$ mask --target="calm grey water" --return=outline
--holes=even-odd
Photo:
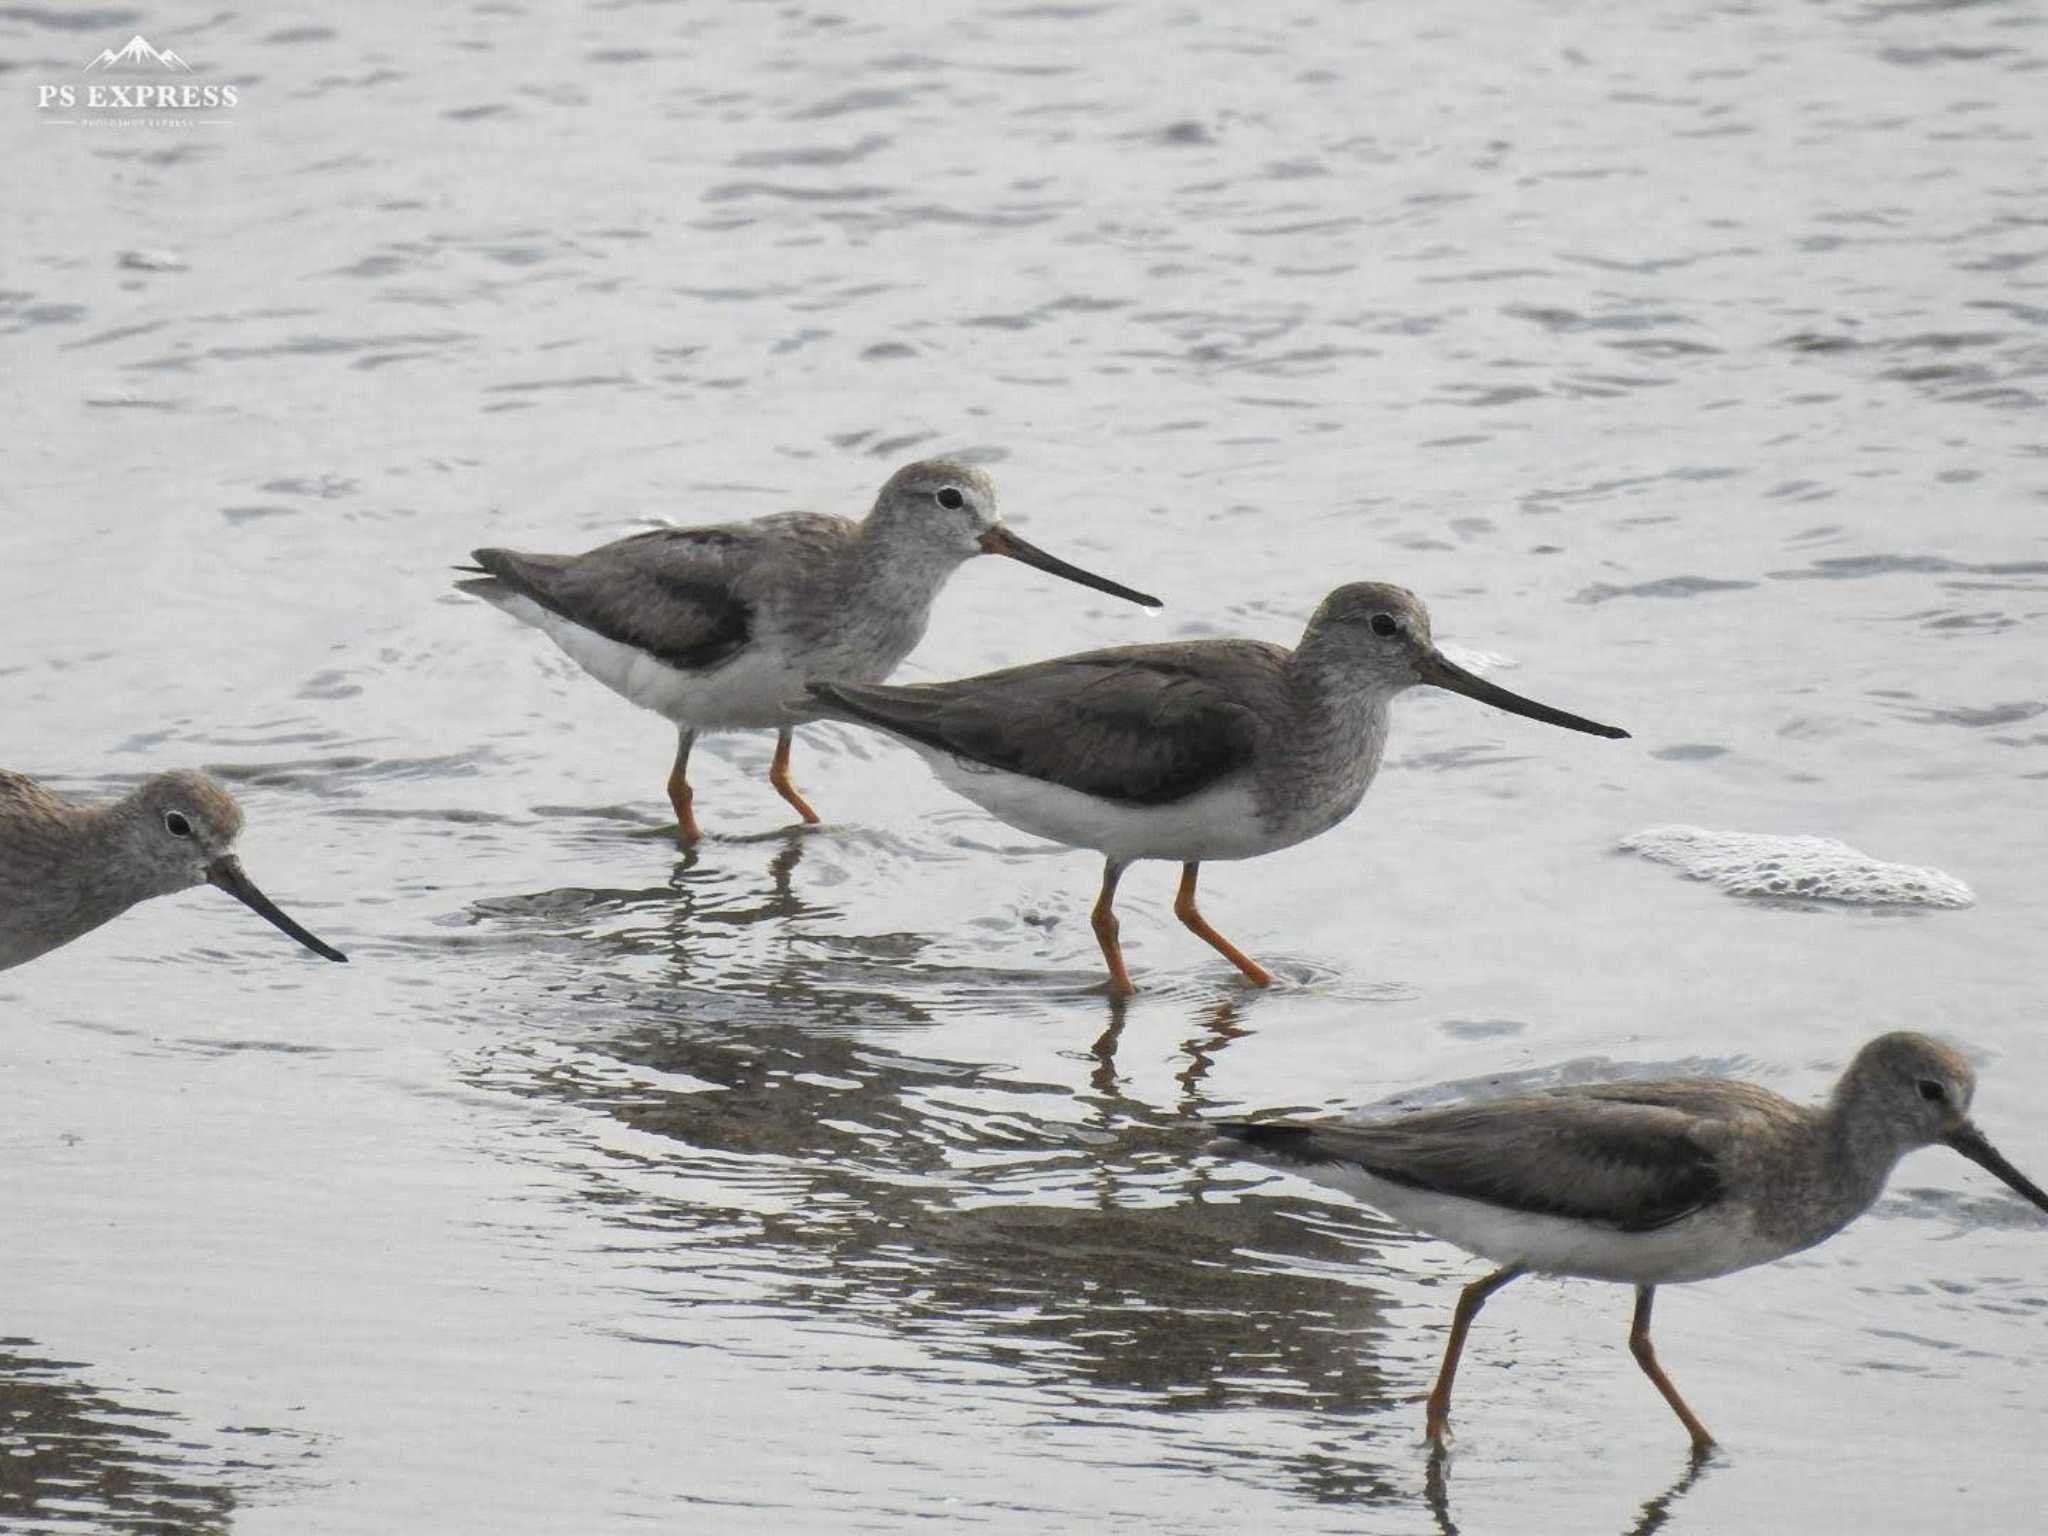
[[[315,20],[251,8],[0,8],[0,762],[88,791],[171,765],[212,765],[245,799],[254,876],[355,963],[325,967],[211,891],[162,902],[0,982],[0,1529],[257,1532],[993,1529],[1212,1532],[2028,1528],[2048,1496],[2048,1231],[1961,1159],[1917,1155],[1874,1216],[1803,1259],[1664,1297],[1662,1354],[1728,1455],[1687,1482],[1683,1436],[1627,1359],[1625,1292],[1537,1282],[1502,1295],[1473,1338],[1450,1484],[1425,1479],[1419,1408],[1468,1259],[1301,1184],[1193,1156],[1188,1117],[1254,1108],[1347,1109],[1499,1079],[1685,1066],[1817,1093],[1862,1038],[1902,1025],[1951,1034],[1983,1062],[1979,1119],[2022,1167],[2048,1171],[2039,999],[2048,600],[2048,168],[2044,16],[2031,4],[993,4],[889,21],[804,4],[352,5]],[[809,507],[858,512],[895,463],[941,449],[986,461],[1026,536],[1169,599],[1156,618],[993,560],[960,573],[904,677],[938,677],[1087,645],[1233,632],[1285,640],[1338,579],[1397,579],[1431,603],[1439,636],[1522,691],[1633,729],[1627,744],[1566,735],[1441,694],[1402,702],[1386,770],[1358,816],[1321,841],[1204,879],[1205,910],[1285,982],[1256,997],[1170,917],[1170,869],[1125,881],[1125,941],[1144,994],[1112,1014],[1085,918],[1096,862],[1030,842],[947,796],[905,752],[846,729],[804,730],[796,769],[829,825],[800,836],[763,780],[770,740],[731,736],[699,756],[707,845],[685,858],[664,834],[669,729],[588,681],[538,636],[450,590],[450,566],[480,542],[573,550],[641,526]],[[1829,838],[1968,882],[1965,911],[1755,903],[1615,850],[1625,835],[1666,823]],[[36,96],[137,31],[240,94],[227,123],[182,129],[53,123]]]

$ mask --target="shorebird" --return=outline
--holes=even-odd
[[[1751,1083],[1704,1077],[1585,1084],[1409,1113],[1372,1124],[1227,1122],[1215,1150],[1292,1170],[1351,1194],[1425,1233],[1445,1239],[1500,1266],[1462,1290],[1426,1416],[1426,1435],[1441,1447],[1447,1434],[1452,1385],[1467,1331],[1488,1296],[1525,1272],[1599,1279],[1636,1287],[1630,1352],[1704,1454],[1715,1442],[1660,1368],[1649,1337],[1655,1287],[1717,1277],[1808,1249],[1844,1228],[1874,1203],[1899,1159],[1920,1147],[1944,1144],[1989,1171],[2045,1212],[2048,1196],[2002,1157],[1969,1118],[1975,1075],[1958,1052],[1924,1035],[1892,1032],[1863,1046],[1821,1106],[1803,1106]]]
[[[209,882],[236,898],[309,949],[334,962],[347,957],[309,932],[275,905],[251,882],[231,848],[244,822],[240,808],[226,790],[205,775],[183,770],[151,776],[123,798],[109,802],[83,802],[57,797],[26,776],[0,770],[0,970],[13,967],[78,938],[144,900]]]
[[[809,679],[872,683],[886,677],[920,641],[938,591],[962,562],[981,554],[1001,555],[1097,590],[1153,608],[1160,600],[1070,564],[1024,541],[998,519],[995,487],[983,470],[936,459],[908,464],[889,477],[864,521],[810,513],[781,513],[742,523],[649,530],[571,557],[488,548],[472,551],[480,577],[456,585],[543,632],[603,685],[676,724],[679,743],[667,787],[684,840],[700,838],[686,766],[695,737],[708,730],[770,728],[778,732],[769,781],[807,824],[820,818],[788,778],[793,727],[816,716],[803,706],[802,684]]]
[[[1122,872],[1136,859],[1175,860],[1183,866],[1174,914],[1254,984],[1268,985],[1272,976],[1206,923],[1195,902],[1201,862],[1258,857],[1332,829],[1357,807],[1382,762],[1391,698],[1413,685],[1434,685],[1549,724],[1615,739],[1629,734],[1515,695],[1448,661],[1432,643],[1428,613],[1412,592],[1367,581],[1336,588],[1318,607],[1295,649],[1247,639],[1200,640],[1097,650],[938,684],[886,687],[813,680],[808,690],[830,715],[883,729],[920,751],[944,784],[1019,830],[1105,855],[1105,869],[1091,920],[1117,997],[1135,991],[1123,961],[1113,901]]]

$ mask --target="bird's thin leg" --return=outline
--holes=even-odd
[[[819,816],[792,784],[788,771],[793,735],[793,728],[785,727],[779,730],[777,744],[769,775],[772,786],[795,809],[806,824],[816,824],[821,821]]]
[[[1119,923],[1113,911],[1113,902],[1117,886],[1126,864],[1110,857],[1105,863],[1101,892],[1091,914],[1091,922],[1110,973],[1109,992],[1112,997],[1128,997],[1136,991],[1123,962],[1119,940]]]
[[[1259,986],[1269,986],[1273,979],[1271,973],[1244,954],[1218,932],[1203,918],[1196,905],[1196,886],[1199,868],[1199,862],[1188,862],[1183,864],[1183,873],[1174,907],[1175,914],[1184,925],[1225,957],[1252,983]]]
[[[668,781],[667,791],[677,817],[679,838],[686,844],[697,842],[703,835],[693,813],[693,792],[687,780],[687,763],[696,733],[679,727],[677,752]]]
[[[1441,1446],[1448,1431],[1448,1413],[1453,1383],[1465,1339],[1472,1322],[1490,1295],[1524,1272],[1521,1265],[1508,1265],[1468,1285],[1461,1292],[1437,1380],[1426,1402],[1426,1438]]]
[[[1650,1336],[1651,1312],[1655,1286],[1637,1286],[1637,1298],[1629,1342],[1631,1354],[1690,1433],[1694,1453],[1698,1455],[1713,1449],[1715,1442],[1704,1426],[1687,1406],[1657,1361]]]

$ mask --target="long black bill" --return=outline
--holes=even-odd
[[[1993,1174],[2038,1208],[2048,1212],[2048,1194],[2018,1171],[1996,1150],[1973,1124],[1966,1121],[1943,1137],[1944,1143]]]
[[[1149,607],[1163,607],[1161,600],[1075,566],[1044,551],[1017,536],[1006,527],[999,524],[982,533],[979,541],[983,552],[1005,556],[1081,585]]]
[[[1434,650],[1428,648],[1418,660],[1417,669],[1424,682],[1462,694],[1502,710],[1561,727],[1610,739],[1625,739],[1631,734],[1625,730],[1602,724],[1530,700],[1485,680],[1450,661]]]
[[[307,948],[330,961],[345,962],[347,957],[312,934],[279,908],[251,881],[234,855],[228,853],[208,865],[206,873],[209,882],[239,900]]]

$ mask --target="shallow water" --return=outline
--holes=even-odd
[[[1519,1285],[1492,1304],[1467,1356],[1450,1481],[1426,1473],[1419,1405],[1467,1259],[1301,1184],[1199,1157],[1189,1117],[1254,1108],[1347,1109],[1502,1080],[1622,1068],[1733,1071],[1808,1095],[1882,1027],[1951,1034],[1983,1063],[1979,1119],[2022,1168],[2048,1170],[2036,1006],[2045,751],[2043,29],[2029,5],[1296,7],[1218,20],[1170,3],[971,7],[918,26],[800,7],[358,5],[317,26],[250,11],[0,10],[0,391],[6,402],[0,761],[87,791],[170,765],[210,764],[245,800],[251,873],[354,964],[325,967],[211,891],[160,902],[1,981],[0,1529],[606,1531],[652,1520],[717,1529],[897,1529],[921,1517],[1009,1530],[1867,1529],[2028,1525],[2046,1497],[2048,1233],[1975,1168],[1924,1152],[1873,1216],[1812,1255],[1659,1301],[1661,1354],[1728,1454],[1689,1479],[1682,1438],[1625,1355],[1626,1295],[1591,1283]],[[1609,744],[1431,695],[1402,702],[1385,772],[1357,817],[1301,849],[1206,875],[1204,910],[1283,980],[1255,997],[1170,917],[1171,871],[1135,870],[1120,906],[1141,997],[1112,1012],[1086,921],[1095,861],[1030,843],[947,796],[906,753],[844,728],[803,731],[796,775],[830,824],[786,830],[759,735],[714,740],[700,755],[701,852],[663,836],[669,733],[448,581],[473,544],[574,549],[651,522],[860,507],[896,462],[941,449],[980,456],[1028,538],[1169,599],[1156,617],[996,561],[960,573],[904,677],[938,677],[1087,645],[1237,631],[1285,641],[1335,579],[1397,579],[1431,603],[1437,634],[1519,690],[1634,731]],[[1662,824],[1836,839],[1967,883],[1977,904],[1950,912],[1736,901],[1615,848]],[[138,29],[243,98],[218,129],[82,128],[38,122],[33,95]]]

